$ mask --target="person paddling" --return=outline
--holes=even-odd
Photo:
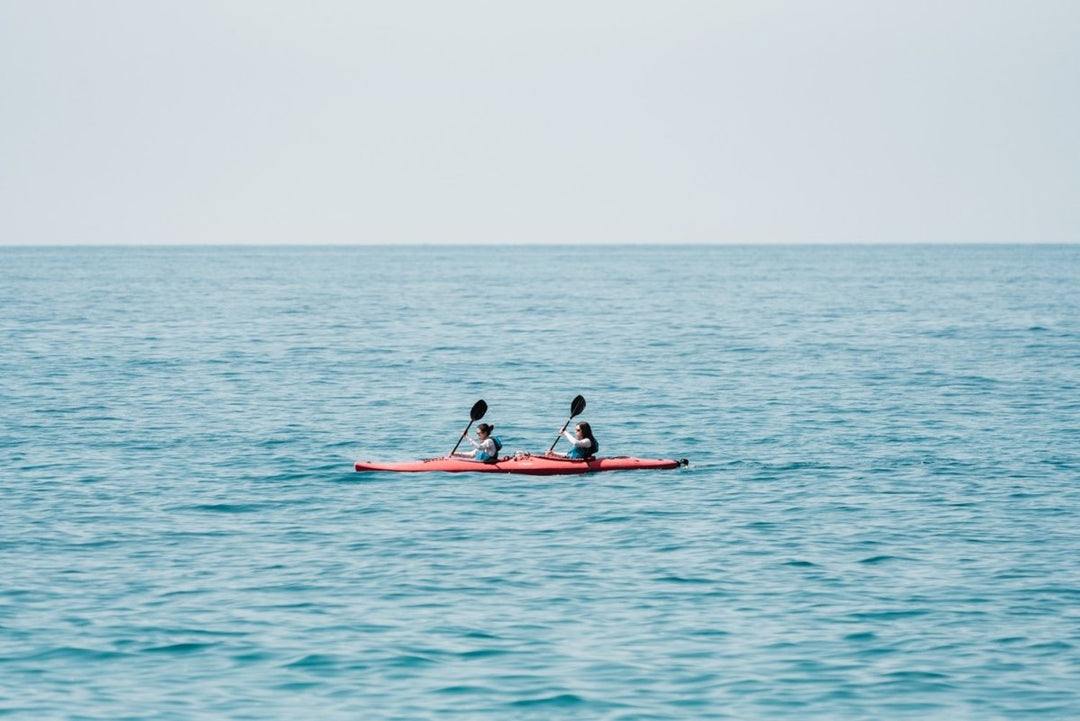
[[[590,459],[598,452],[599,445],[592,431],[589,423],[583,421],[576,424],[574,436],[564,430],[560,431],[561,435],[569,441],[573,446],[565,457],[572,459]]]
[[[466,433],[465,437],[473,447],[474,451],[466,452],[454,452],[451,457],[468,458],[484,462],[493,462],[498,460],[498,455],[501,445],[490,433],[495,429],[492,424],[482,423],[477,426],[477,441]]]

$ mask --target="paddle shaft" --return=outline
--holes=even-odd
[[[465,438],[473,422],[471,419],[466,428],[452,450],[450,455],[453,456],[457,449]]]
[[[467,435],[472,423],[481,419],[486,414],[487,408],[487,404],[482,398],[474,404],[470,411],[470,421],[469,423],[451,452],[449,456],[453,456],[455,452]]]
[[[572,419],[572,416],[564,425],[562,429],[549,449],[548,454],[552,453],[559,440],[561,439],[569,424]]]
[[[578,415],[585,409],[586,401],[583,396],[579,395],[572,400],[570,417],[564,425],[562,429],[549,449],[548,454],[552,453],[559,440],[563,435],[571,420]]]

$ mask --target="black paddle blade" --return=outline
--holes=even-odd
[[[470,412],[471,421],[477,421],[483,418],[487,410],[487,405],[485,401],[481,399],[475,403]]]

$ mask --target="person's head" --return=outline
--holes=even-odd
[[[582,421],[577,424],[575,430],[576,434],[580,437],[595,440],[589,423]]]
[[[494,427],[490,424],[482,423],[477,426],[477,433],[485,438],[489,436]]]

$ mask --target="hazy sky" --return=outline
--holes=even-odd
[[[0,0],[0,244],[155,243],[888,242],[1080,242],[1080,3],[1076,0],[829,0],[573,0],[432,0]]]

